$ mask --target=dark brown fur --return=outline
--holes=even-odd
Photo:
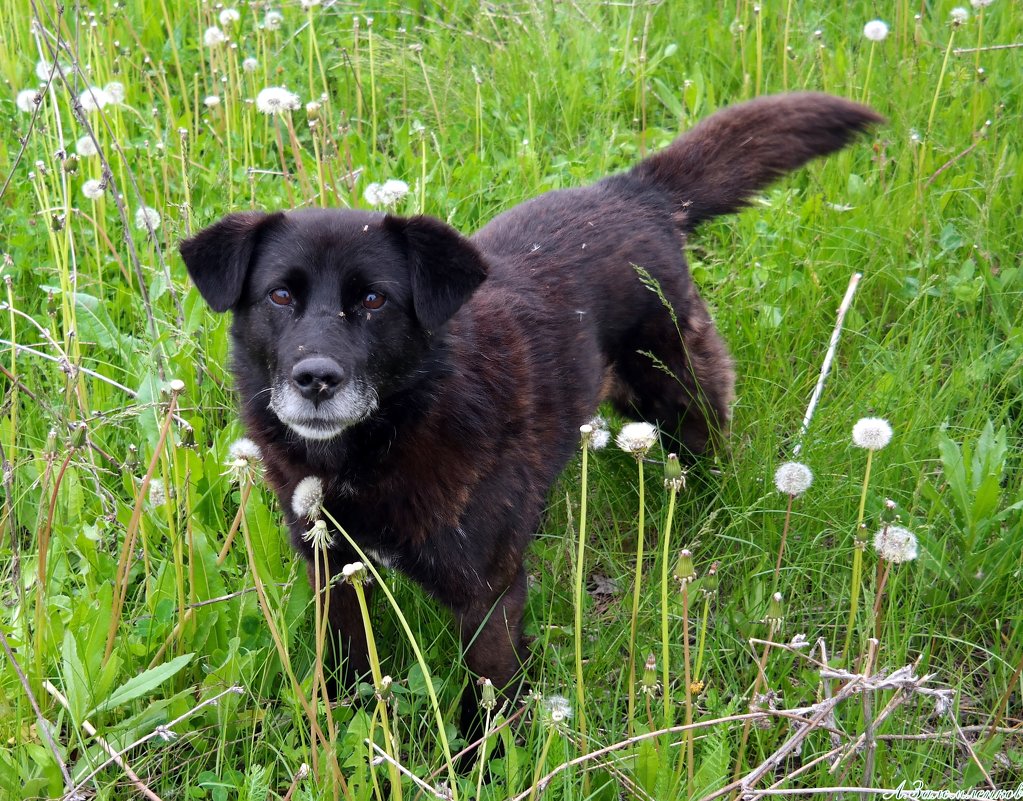
[[[548,490],[579,445],[579,429],[607,394],[622,411],[655,423],[692,453],[702,452],[727,425],[734,380],[732,362],[688,273],[683,251],[685,235],[704,220],[737,210],[772,180],[813,158],[836,150],[881,118],[865,107],[818,93],[761,98],[720,112],[634,168],[585,188],[550,192],[503,213],[468,240],[438,220],[339,210],[233,214],[181,244],[181,253],[199,290],[216,311],[233,310],[234,366],[246,427],[263,451],[267,477],[280,498],[296,547],[310,560],[310,547],[302,538],[310,523],[291,512],[292,493],[300,480],[314,474],[326,483],[326,509],[363,548],[412,577],[455,613],[470,671],[506,689],[523,663],[524,551],[540,522]],[[267,405],[267,391],[292,392],[310,355],[329,366],[308,404],[293,407],[314,416],[335,391],[361,402],[374,393],[378,404],[328,440],[298,437]],[[367,670],[365,637],[350,586],[332,589],[329,620],[337,633],[346,684]],[[357,557],[343,538],[336,535],[330,555],[332,572]],[[636,265],[656,279],[678,318],[678,329],[658,296],[639,280]],[[294,300],[287,308],[270,303],[267,293],[283,285]],[[376,291],[386,295],[386,305],[372,312],[362,303]],[[651,353],[674,373],[669,376],[644,353]],[[464,716],[471,717],[476,703],[468,697]]]

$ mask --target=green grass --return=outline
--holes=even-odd
[[[219,11],[207,3],[98,0],[90,9],[17,0],[0,6],[0,71],[6,84],[3,174],[1,315],[3,505],[0,526],[0,631],[11,651],[0,657],[0,799],[56,798],[76,784],[102,800],[139,797],[131,775],[162,799],[398,798],[387,764],[367,768],[367,736],[383,746],[381,704],[315,708],[315,611],[303,568],[288,549],[275,500],[258,481],[250,494],[226,471],[229,445],[241,435],[228,379],[227,320],[207,313],[175,251],[178,240],[231,210],[312,204],[362,206],[367,183],[398,177],[413,187],[397,211],[434,213],[470,233],[497,212],[547,189],[579,185],[631,164],[719,106],[784,89],[820,89],[871,103],[890,120],[870,138],[781,182],[744,214],[705,226],[690,242],[691,269],[735,355],[740,377],[729,453],[695,466],[675,504],[670,557],[690,548],[696,569],[685,622],[679,585],[668,578],[671,720],[685,719],[683,629],[706,640],[691,712],[697,724],[748,711],[753,686],[780,710],[805,707],[825,697],[819,670],[803,656],[749,639],[824,638],[833,668],[848,668],[867,648],[879,571],[868,546],[854,631],[847,632],[855,529],[867,454],[851,445],[850,428],[862,416],[886,417],[895,438],[874,456],[863,516],[868,536],[894,514],[920,538],[920,558],[892,569],[885,586],[874,672],[908,666],[954,694],[951,714],[937,718],[933,699],[881,688],[841,701],[834,722],[844,746],[876,720],[876,758],[856,751],[832,773],[828,759],[792,775],[834,746],[820,725],[756,787],[897,786],[904,781],[935,789],[1015,785],[1023,775],[1020,704],[1023,657],[1023,275],[1020,50],[955,53],[955,48],[1023,42],[1023,18],[1010,0],[998,0],[958,28],[950,24],[951,3],[754,3],[432,2],[284,6],[280,29],[266,30],[262,5],[241,6],[224,45],[202,45]],[[536,780],[573,758],[663,725],[663,700],[639,692],[634,720],[626,720],[638,494],[635,459],[612,447],[590,455],[582,619],[586,745],[578,714],[553,722],[536,703],[500,733],[487,778],[456,776],[453,795],[494,799],[539,792]],[[448,617],[399,575],[385,574],[429,673],[386,602],[371,610],[384,673],[395,679],[386,711],[398,761],[431,784],[450,779],[441,740],[457,749],[457,699],[467,679]],[[544,790],[547,798],[704,797],[761,764],[797,729],[776,716],[762,726],[722,722],[696,730],[690,766],[682,733],[646,739],[562,770]],[[529,558],[533,687],[577,701],[574,620],[581,475],[578,459],[551,493],[549,513]],[[812,488],[794,502],[778,587],[784,598],[783,622],[765,623],[788,500],[773,489],[773,470],[790,456],[851,273],[863,273],[826,388],[799,456],[816,474]],[[648,653],[662,659],[662,537],[668,502],[657,447],[646,462],[646,535],[634,668],[641,679]],[[57,43],[69,86],[123,82],[125,101],[85,115],[103,155],[67,159],[87,129],[73,114],[68,85],[55,75],[35,116],[17,109],[15,94],[40,85],[35,63]],[[266,118],[250,102],[262,87],[283,85],[322,108]],[[861,28],[881,11],[892,32],[872,49]],[[156,208],[163,222],[151,235],[133,222],[140,206]],[[110,185],[98,201],[84,197],[83,182],[105,175]],[[242,532],[217,560],[242,502]],[[107,758],[102,742],[125,759],[85,778]],[[442,739],[427,687],[430,680],[447,730]],[[169,419],[170,380],[185,382]],[[944,735],[961,724],[971,748]],[[714,592],[705,575],[719,561]],[[400,797],[419,792],[406,778]]]

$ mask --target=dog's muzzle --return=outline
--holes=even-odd
[[[310,401],[316,406],[333,398],[344,381],[345,376],[343,368],[332,359],[320,355],[300,360],[293,368],[291,375],[291,381],[305,399]]]
[[[303,438],[311,440],[326,440],[334,438],[371,415],[378,408],[378,396],[373,387],[364,381],[348,375],[334,359],[322,356],[309,356],[295,364],[288,378],[279,377],[271,387],[269,407],[286,426]]]

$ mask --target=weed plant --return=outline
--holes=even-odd
[[[1022,71],[1023,15],[1014,0],[921,3],[586,0],[250,3],[10,0],[0,5],[1,217],[0,624],[0,798],[205,799],[565,798],[729,799],[742,787],[812,794],[829,787],[1014,788],[1023,775],[1023,469]],[[380,651],[358,704],[328,705],[322,668],[324,616],[244,442],[228,378],[227,319],[207,312],[176,253],[176,242],[231,210],[323,205],[434,214],[471,233],[496,213],[545,190],[581,185],[634,163],[719,107],[762,94],[806,88],[870,102],[889,122],[858,144],[781,182],[740,215],[704,226],[688,244],[692,271],[734,353],[740,377],[729,448],[665,479],[660,444],[638,459],[611,445],[574,462],[551,494],[548,514],[528,560],[531,697],[509,709],[483,688],[487,745],[467,769],[455,770],[457,701],[469,682],[448,617],[398,574],[350,572],[387,587],[366,610]],[[851,274],[862,273],[816,413],[799,432]],[[891,442],[866,454],[851,441],[852,426],[867,416],[889,422]],[[813,483],[797,492],[774,473],[793,458],[812,469]],[[904,528],[915,537],[917,558],[893,559],[892,538]],[[609,439],[596,422],[587,446]],[[627,422],[606,412],[613,435]]]

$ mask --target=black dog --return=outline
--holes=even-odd
[[[323,479],[326,509],[374,560],[405,572],[455,613],[469,670],[507,689],[523,664],[524,551],[540,522],[548,490],[579,445],[579,430],[606,397],[622,410],[657,424],[693,454],[705,450],[727,426],[734,379],[730,358],[690,277],[683,253],[685,236],[704,220],[735,211],[774,179],[815,157],[837,150],[881,118],[865,107],[819,93],[762,98],[720,112],[633,168],[585,188],[550,192],[502,214],[469,239],[437,219],[333,209],[231,214],[180,245],[182,256],[199,291],[216,312],[233,311],[233,367],[248,432],[262,449],[268,479],[282,502],[296,548],[309,560],[308,521],[291,513],[294,487],[309,475]],[[334,586],[328,610],[348,683],[368,670],[365,635],[352,587]],[[329,555],[334,572],[358,557],[339,534]],[[637,266],[649,271],[673,307],[678,322],[637,276]],[[463,705],[463,722],[477,710],[470,692]]]

